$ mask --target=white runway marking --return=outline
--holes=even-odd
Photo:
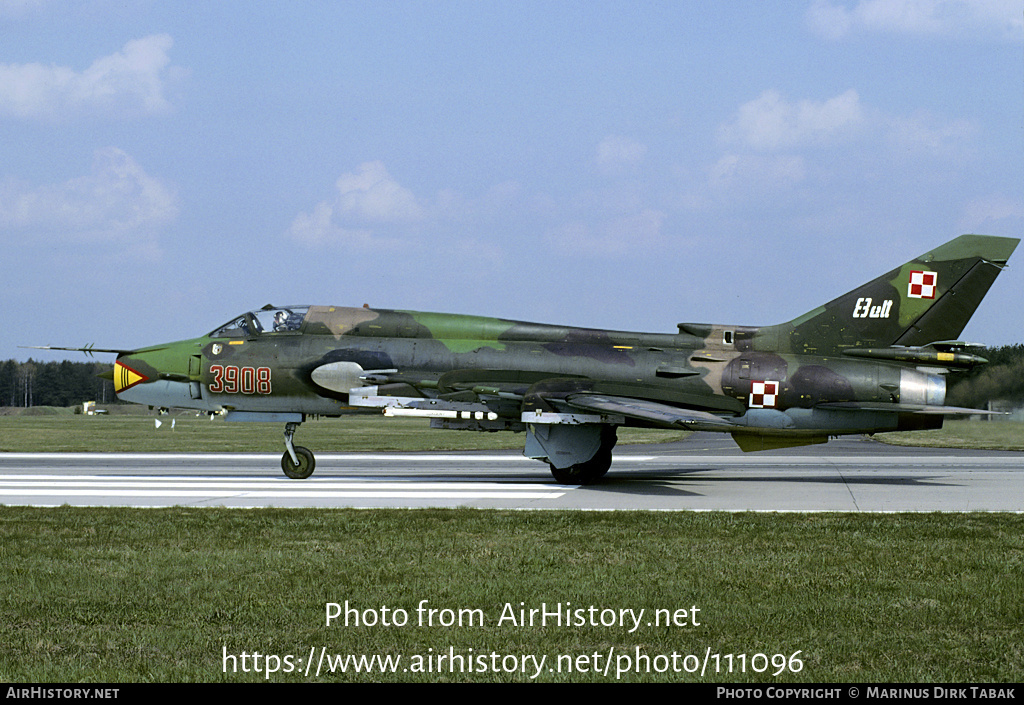
[[[546,466],[513,452],[367,453],[320,453],[313,478],[289,481],[281,473],[281,454],[191,453],[138,453],[0,454],[0,504],[25,506],[252,507],[401,508],[456,507],[545,510],[793,511],[910,512],[1024,511],[1024,454],[1007,452],[901,449],[860,441],[834,441],[827,449],[744,455],[730,447],[720,450],[691,443],[621,452],[604,481],[591,486],[560,486],[552,480]]]
[[[67,453],[3,453],[4,460],[85,461],[101,465],[109,461],[113,465],[131,461],[188,462],[263,462],[276,463],[282,454],[258,453]],[[453,453],[409,453],[408,456],[425,458],[437,462],[459,462],[463,463],[484,462],[523,462],[523,457],[515,454],[485,454],[468,452],[459,454]],[[334,461],[347,462],[356,460],[371,462],[393,461],[398,453],[316,453],[317,462]]]
[[[227,479],[180,477],[105,476],[91,475],[59,478],[52,475],[21,474],[0,476],[0,502],[14,504],[7,498],[22,497],[81,497],[164,498],[173,506],[175,499],[186,498],[222,499],[313,498],[447,499],[452,500],[497,499],[554,499],[562,496],[569,488],[529,483],[505,483],[468,481],[436,482],[337,481],[312,479],[300,482],[286,479]]]

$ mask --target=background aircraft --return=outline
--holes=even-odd
[[[765,327],[680,323],[675,334],[642,333],[555,326],[473,316],[326,306],[268,306],[238,316],[200,338],[131,350],[52,348],[117,353],[113,377],[118,398],[155,407],[176,407],[226,413],[226,420],[285,423],[284,473],[293,478],[307,478],[315,468],[313,452],[292,442],[297,426],[311,415],[334,416],[357,412],[429,417],[434,428],[526,432],[524,455],[547,462],[558,483],[582,484],[596,481],[609,470],[618,426],[663,427],[728,432],[745,451],[827,442],[829,436],[941,427],[945,415],[986,412],[944,406],[946,373],[986,362],[957,338],[1020,240],[965,234],[789,322]]]

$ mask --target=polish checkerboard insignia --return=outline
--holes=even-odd
[[[748,405],[751,408],[775,408],[777,401],[777,397],[779,389],[779,382],[775,381],[753,381],[749,398]]]
[[[908,295],[909,298],[929,299],[934,299],[936,294],[937,282],[937,273],[929,271],[911,271],[909,280]]]

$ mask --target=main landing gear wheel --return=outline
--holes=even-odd
[[[528,423],[524,455],[529,458],[546,461],[556,482],[563,484],[576,485],[591,484],[600,480],[608,471],[612,462],[612,451],[617,442],[616,425],[591,423],[575,424],[552,424]]]
[[[286,476],[292,479],[306,479],[312,474],[315,468],[315,459],[313,453],[307,448],[300,446],[294,446],[294,450],[299,463],[296,467],[288,452],[285,452],[282,457],[281,466]]]
[[[610,448],[599,451],[595,457],[588,461],[565,468],[559,469],[549,463],[550,470],[555,480],[560,484],[579,485],[594,484],[607,473],[612,463],[612,454]]]

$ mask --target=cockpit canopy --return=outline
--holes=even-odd
[[[269,304],[261,309],[242,314],[209,334],[210,338],[237,338],[250,337],[266,334],[298,332],[304,322],[309,306],[275,307]]]

